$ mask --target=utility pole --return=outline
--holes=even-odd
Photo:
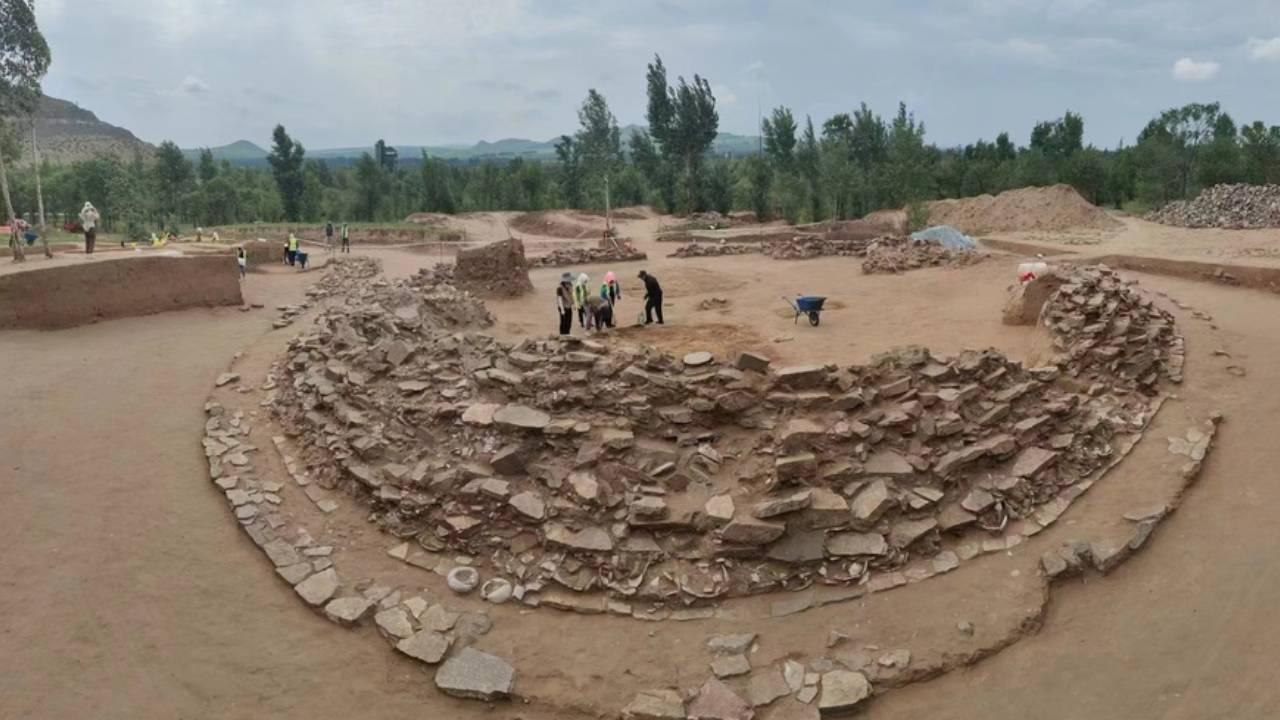
[[[609,177],[607,173],[604,178],[605,186],[606,218],[606,233],[611,235],[612,226],[611,225],[611,209],[610,192]]]

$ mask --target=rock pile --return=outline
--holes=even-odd
[[[1162,208],[1147,215],[1146,219],[1163,224],[1182,227],[1240,229],[1280,227],[1280,185],[1221,184],[1205,189],[1193,200],[1171,202]]]
[[[1005,543],[1004,534],[1051,523],[1109,460],[1119,439],[1142,430],[1151,408],[1146,397],[1161,377],[1180,371],[1181,348],[1169,318],[1107,269],[1078,269],[1046,305],[1044,319],[1061,352],[1060,365],[1027,369],[992,350],[940,359],[917,347],[886,354],[865,367],[806,366],[772,369],[767,358],[746,352],[729,364],[697,352],[678,359],[649,347],[611,346],[580,338],[526,340],[513,346],[472,330],[484,306],[425,273],[405,282],[377,281],[319,315],[314,330],[292,342],[272,403],[286,427],[297,431],[320,486],[343,488],[371,506],[371,516],[390,533],[418,545],[413,564],[438,568],[460,553],[477,559],[477,567],[510,580],[514,597],[528,604],[595,612],[638,604],[677,607],[809,584],[852,585],[899,574],[914,558],[942,571],[954,567],[973,541]],[[443,314],[458,305],[481,308],[469,316]],[[424,298],[452,293],[438,306]]]
[[[987,256],[976,251],[956,250],[943,247],[937,243],[913,241],[906,238],[881,238],[874,242],[867,250],[862,266],[863,274],[900,273],[920,268],[941,266],[952,267],[964,267],[984,260]]]
[[[679,246],[669,257],[684,258],[761,253],[776,260],[797,260],[831,256],[860,256],[864,254],[871,241],[867,239],[840,237],[832,235],[799,235],[780,240],[749,244],[692,242]]]
[[[584,247],[556,249],[544,255],[532,258],[529,263],[533,267],[563,267],[602,263],[613,263],[643,261],[648,256],[625,243],[618,246],[586,248]]]
[[[454,282],[458,288],[486,297],[512,297],[532,292],[533,286],[528,276],[529,264],[525,257],[523,242],[515,238],[509,238],[505,240],[458,252],[453,275]]]

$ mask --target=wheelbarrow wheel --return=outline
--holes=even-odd
[[[817,311],[810,311],[808,314],[810,325],[817,327],[820,323],[820,313]]]

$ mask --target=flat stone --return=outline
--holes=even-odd
[[[793,418],[786,423],[780,435],[781,442],[784,446],[790,448],[797,448],[821,438],[825,434],[825,429],[821,424],[806,418]]]
[[[756,504],[753,510],[753,515],[758,518],[763,519],[798,511],[810,506],[812,499],[812,493],[807,490],[797,492],[785,497],[764,501]]]
[[[980,513],[986,510],[996,503],[996,498],[988,490],[978,487],[974,487],[961,502],[961,507],[968,512],[976,513]]]
[[[670,689],[642,690],[635,697],[623,710],[622,715],[625,720],[685,720],[685,713],[684,702],[679,692]]]
[[[448,631],[454,627],[461,614],[449,611],[443,605],[435,604],[420,613],[418,617],[419,622],[423,629],[442,633]]]
[[[544,500],[536,493],[531,491],[527,491],[518,494],[512,497],[509,502],[512,507],[523,516],[536,521],[542,521],[545,517],[546,512]]]
[[[762,373],[767,371],[771,363],[770,359],[760,354],[752,352],[742,352],[738,357],[735,365],[738,370],[748,370]]]
[[[593,526],[575,532],[564,526],[557,524],[549,524],[544,527],[544,533],[546,540],[549,544],[565,547],[570,549],[597,552],[607,552],[613,549],[613,539],[605,529]]]
[[[276,572],[291,585],[296,585],[308,577],[314,571],[309,561],[304,561],[278,568],[277,567]]]
[[[381,631],[388,636],[404,639],[413,635],[413,627],[406,611],[396,607],[378,612],[374,618],[374,622]]]
[[[729,687],[718,679],[712,678],[702,685],[694,699],[690,704],[687,713],[688,720],[753,720],[754,714],[752,707]]]
[[[896,548],[902,549],[908,547],[939,526],[935,518],[927,518],[920,520],[905,520],[897,522],[893,525],[889,534],[889,544]]]
[[[236,373],[222,373],[217,378],[215,382],[215,387],[221,387],[240,380],[240,375]]]
[[[329,601],[336,592],[339,586],[339,582],[336,572],[330,568],[313,575],[297,584],[294,589],[304,601],[313,606],[320,606]]]
[[[747,691],[747,700],[752,706],[757,707],[767,706],[777,700],[790,694],[791,690],[781,672],[774,666],[753,674],[748,682]]]
[[[668,507],[666,501],[659,497],[651,496],[645,496],[638,499],[630,505],[630,511],[631,515],[638,519],[645,520],[657,520],[665,517],[668,513]]]
[[[832,556],[882,556],[888,553],[889,548],[884,536],[877,533],[844,532],[831,534],[826,540],[826,549]]]
[[[851,711],[871,695],[871,685],[862,673],[843,670],[835,670],[822,675],[821,684],[821,694],[819,700],[819,712],[823,715],[833,715]]]
[[[595,476],[588,472],[574,472],[569,474],[568,481],[574,492],[581,500],[588,502],[594,502],[598,500],[600,495],[600,488],[599,483]]]
[[[937,518],[941,532],[950,532],[962,529],[976,522],[976,515],[964,509],[957,504],[950,504],[943,508]]]
[[[855,522],[865,526],[875,523],[893,504],[893,499],[886,483],[881,480],[875,480],[868,484],[854,498],[850,505],[852,517]]]
[[[504,447],[494,454],[490,461],[492,468],[501,475],[519,475],[524,473],[527,460],[527,454],[523,446],[515,443]]]
[[[902,454],[891,451],[880,451],[870,456],[864,466],[864,475],[873,476],[900,477],[909,477],[915,474],[915,470]]]
[[[613,428],[603,428],[600,433],[602,443],[605,448],[613,450],[625,450],[631,448],[635,443],[634,434],[629,430]]]
[[[351,596],[333,599],[325,606],[324,611],[327,617],[340,624],[349,625],[354,625],[364,618],[374,605],[369,599],[362,596]]]
[[[705,503],[704,510],[707,516],[714,520],[726,522],[733,518],[735,511],[735,505],[731,496],[727,495],[718,495],[712,497]]]
[[[909,666],[911,659],[911,654],[909,650],[905,649],[895,649],[881,655],[878,659],[879,666],[897,669],[904,669]]]
[[[721,537],[726,542],[750,545],[762,545],[772,542],[782,536],[787,526],[783,523],[772,523],[749,519],[739,519],[729,522],[721,531]]]
[[[776,376],[779,383],[785,386],[793,388],[808,388],[821,384],[826,377],[826,369],[820,365],[806,365],[782,368],[777,371]]]
[[[806,673],[804,665],[794,660],[785,660],[783,667],[783,678],[789,688],[792,692],[798,692],[804,685],[804,678]]]
[[[438,632],[424,629],[398,642],[395,646],[397,651],[428,664],[437,664],[443,659],[451,644],[451,640],[446,636]]]
[[[706,644],[708,649],[713,653],[720,655],[743,654],[747,652],[757,638],[757,633],[738,633],[736,634],[717,635],[709,638]]]
[[[754,394],[741,390],[735,390],[716,396],[715,403],[716,408],[723,412],[733,414],[742,412],[751,408],[758,404],[758,399]]]
[[[467,647],[456,653],[442,664],[435,676],[435,684],[443,692],[452,696],[490,701],[509,698],[514,685],[514,670],[508,662],[496,656]]]
[[[1059,453],[1036,447],[1027,447],[1018,455],[1010,472],[1014,477],[1031,477],[1055,462]]]
[[[464,423],[471,425],[486,427],[493,424],[495,415],[500,406],[496,404],[482,403],[478,403],[470,406],[464,411],[461,418]]]
[[[507,405],[495,411],[491,419],[495,424],[518,429],[535,430],[543,430],[551,421],[550,416],[543,411],[521,405]]]
[[[816,456],[811,453],[803,453],[794,455],[780,457],[775,460],[775,472],[780,480],[786,481],[803,480],[812,477],[817,471],[818,465]]]
[[[781,539],[769,545],[766,555],[769,559],[789,563],[807,563],[822,560],[826,555],[824,544],[825,540],[825,532],[821,530],[809,530],[789,529]]]
[[[711,363],[713,359],[713,355],[709,352],[703,351],[696,351],[686,354],[683,358],[683,365],[690,367],[699,367],[707,365]]]
[[[299,563],[301,559],[294,547],[289,543],[281,539],[276,539],[263,545],[262,549],[275,566],[278,568]]]
[[[845,525],[848,521],[850,516],[849,503],[838,494],[824,487],[816,487],[811,489],[811,504],[800,515],[800,524],[810,529],[820,529],[837,527]]]
[[[711,662],[710,666],[714,675],[719,678],[725,678],[748,674],[751,670],[750,664],[745,655],[738,654],[720,657]]]

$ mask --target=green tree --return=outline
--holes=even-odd
[[[435,212],[452,214],[457,212],[457,205],[452,191],[449,174],[449,168],[442,160],[429,157],[424,150],[422,163],[420,171],[422,175],[423,197],[422,209],[427,212]]]
[[[1242,126],[1240,132],[1241,136],[1242,176],[1245,182],[1259,184],[1280,182],[1280,126],[1267,126],[1260,120],[1248,125]]]
[[[810,117],[806,116],[806,123],[796,155],[797,171],[805,184],[805,190],[809,205],[809,217],[815,221],[822,219],[823,192],[821,186],[821,149],[817,140],[813,123]]]
[[[1167,110],[1149,123],[1139,135],[1138,143],[1146,190],[1150,199],[1162,202],[1170,199],[1190,197],[1198,189],[1196,185],[1199,159],[1203,150],[1220,135],[1224,125],[1219,122],[1223,114],[1218,103],[1201,104],[1195,103]]]
[[[157,149],[153,169],[155,186],[160,204],[159,208],[162,214],[180,216],[180,199],[190,190],[194,175],[192,164],[173,141],[163,141]]]
[[[795,163],[796,134],[797,126],[791,111],[784,107],[777,107],[772,111],[771,115],[763,120],[762,127],[763,143],[766,156],[777,171],[785,173],[791,172]]]
[[[610,110],[604,97],[594,89],[590,89],[578,113],[580,128],[575,137],[575,143],[580,155],[580,183],[583,188],[582,199],[591,207],[604,207],[605,184],[611,176],[616,174],[622,163],[620,132],[616,118]]]
[[[933,197],[936,191],[934,185],[929,153],[924,146],[925,125],[921,122],[917,122],[904,103],[900,103],[898,112],[889,128],[887,165],[883,174],[884,189],[888,206],[895,207]]]
[[[46,73],[50,62],[50,50],[38,27],[31,0],[0,0],[0,135],[5,135],[5,125],[17,117],[32,117],[36,110],[41,96],[40,82]],[[5,148],[0,147],[0,194],[4,198],[7,222],[12,225],[15,215],[9,190]],[[12,250],[15,262],[26,259],[23,250],[15,235]],[[53,257],[46,244],[44,250],[46,257]]]
[[[202,148],[199,153],[199,157],[197,169],[197,175],[202,183],[207,183],[213,180],[218,174],[218,168],[216,164],[211,150],[207,148]]]
[[[582,149],[580,143],[573,137],[563,134],[554,147],[560,167],[560,185],[564,200],[568,206],[576,208],[582,206]]]
[[[293,222],[300,220],[302,205],[302,197],[305,189],[304,162],[305,150],[301,143],[295,142],[288,134],[283,125],[277,125],[273,132],[273,147],[267,158],[276,184],[286,220]]]
[[[1053,161],[1063,161],[1083,149],[1083,133],[1084,125],[1082,116],[1068,110],[1063,117],[1050,121],[1037,123],[1033,129],[1029,146],[1034,150],[1038,150]]]
[[[370,154],[365,152],[358,161],[355,169],[356,189],[356,218],[367,221],[374,221],[377,217],[379,206],[387,190],[386,175],[378,163]]]

